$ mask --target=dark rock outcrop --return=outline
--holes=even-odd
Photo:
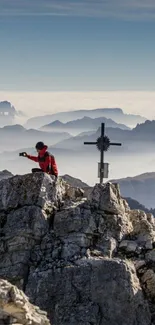
[[[0,181],[3,179],[7,179],[14,176],[12,173],[7,170],[2,170],[4,171],[0,171]]]

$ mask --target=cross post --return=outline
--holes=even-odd
[[[98,149],[100,152],[100,174],[99,172],[100,178],[100,184],[104,183],[103,182],[104,176],[104,169],[105,165],[104,160],[104,152],[108,150],[110,146],[119,146],[123,145],[120,143],[116,143],[110,142],[110,140],[105,134],[105,123],[101,123],[101,136],[95,141],[97,142],[84,142],[84,145],[96,145]]]

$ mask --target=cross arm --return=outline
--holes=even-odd
[[[85,145],[96,145],[98,143],[96,142],[84,142]]]
[[[110,145],[117,146],[121,146],[123,144],[119,143],[114,143],[110,142]]]

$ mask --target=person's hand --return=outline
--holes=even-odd
[[[22,152],[18,154],[20,155],[18,156],[27,157],[27,153],[26,152]]]

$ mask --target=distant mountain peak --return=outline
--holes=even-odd
[[[16,115],[16,111],[14,107],[15,106],[12,106],[10,102],[6,101],[1,101],[0,104],[0,112],[1,116],[3,114],[7,116],[8,115],[12,115],[10,116],[14,115],[12,116]]]
[[[87,184],[79,179],[71,176],[67,174],[64,175],[60,177],[69,184],[69,185],[82,188],[89,187],[88,184]]]
[[[132,130],[139,130],[137,131],[142,130],[143,132],[144,128],[146,130],[154,130],[155,126],[155,120],[147,120],[142,123],[137,123],[136,127]]]
[[[63,123],[58,120],[56,120],[52,122],[52,125],[63,125]]]
[[[25,116],[21,111],[17,111],[15,108],[9,101],[5,100],[0,102],[0,127],[2,127],[6,125],[12,125],[14,122],[16,117],[17,118]]]
[[[15,125],[7,125],[2,128],[4,130],[24,130],[22,131],[26,130],[22,125],[18,124],[13,124]]]

